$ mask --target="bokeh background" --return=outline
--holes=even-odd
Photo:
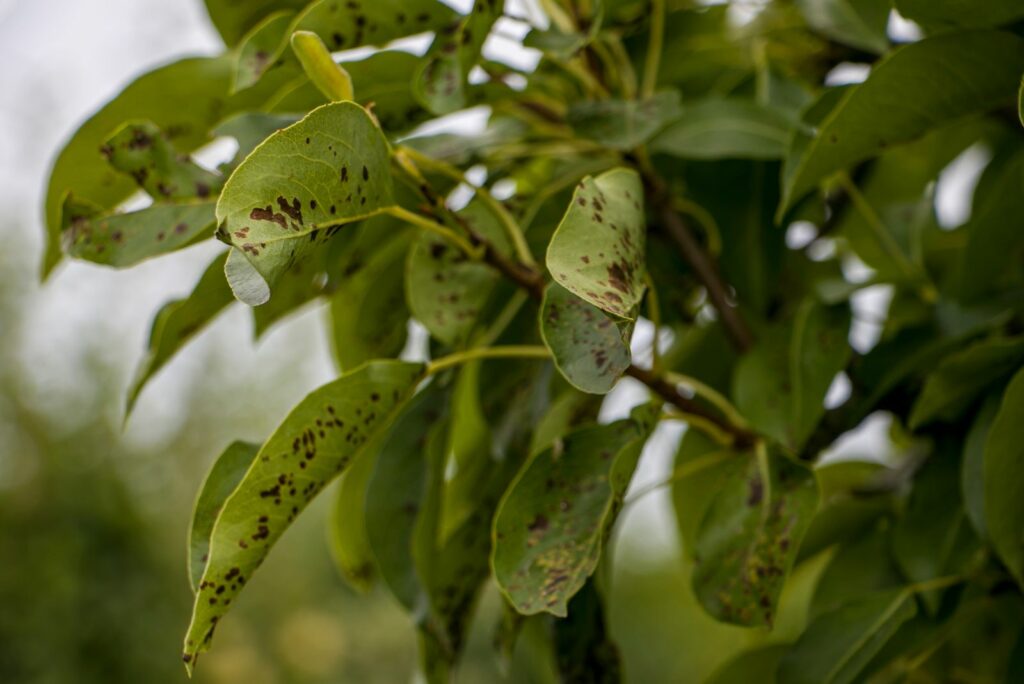
[[[249,315],[238,305],[222,316],[149,385],[128,424],[123,423],[124,393],[145,345],[150,320],[162,302],[186,294],[217,248],[206,244],[121,272],[82,263],[64,263],[45,285],[36,280],[42,245],[41,207],[47,170],[61,144],[88,115],[144,70],[186,54],[215,54],[222,48],[199,0],[0,0],[0,275],[0,683],[184,682],[178,647],[192,607],[185,569],[185,538],[192,500],[212,459],[233,439],[262,440],[301,396],[334,376],[320,310],[309,308],[254,343]],[[324,495],[282,540],[218,633],[215,650],[204,657],[196,679],[200,683],[414,682],[415,645],[410,622],[383,591],[358,596],[343,584],[333,567],[325,540]],[[759,639],[785,639],[799,627],[819,562],[803,566],[786,592],[781,622],[773,635],[720,626],[699,612],[689,591],[689,569],[681,559],[666,490],[661,488],[628,505],[616,534],[610,595],[611,629],[622,648],[630,681],[646,683],[700,681],[731,653]],[[493,588],[484,599],[460,682],[548,681],[519,651],[510,672],[498,672],[489,646],[499,616]],[[958,225],[984,153],[974,150],[944,175],[939,210],[944,223]],[[680,430],[665,426],[648,448],[635,486],[642,489],[665,478]],[[885,291],[861,294],[857,345],[869,344]],[[604,408],[606,417],[623,413],[643,394],[625,384]],[[526,61],[537,58],[498,39],[489,46],[492,57]],[[885,431],[884,418],[845,446],[878,456],[871,430]],[[852,66],[833,75],[836,80],[859,80],[864,72]],[[511,23],[501,30],[520,35],[524,27]],[[910,30],[894,19],[893,31]]]

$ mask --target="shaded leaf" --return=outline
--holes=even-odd
[[[797,4],[811,26],[829,37],[849,45],[876,53],[884,53],[889,47],[887,28],[892,4],[891,0],[798,0]]]
[[[214,26],[228,46],[234,46],[252,28],[265,17],[273,12],[288,9],[297,10],[307,4],[309,0],[247,0],[243,3],[236,0],[205,0],[206,9]]]
[[[1024,526],[1024,481],[1019,475],[1024,463],[1024,452],[1020,447],[1020,427],[1024,419],[1024,369],[1020,369],[1013,377],[1005,392],[998,412],[989,430],[984,452],[984,515],[991,544],[1019,584],[1024,584],[1024,536],[1020,533]]]
[[[223,506],[251,466],[261,445],[240,441],[231,443],[217,458],[201,486],[193,511],[190,527],[188,555],[189,559],[189,578],[193,592],[197,592],[207,564],[213,528]]]
[[[154,375],[183,347],[230,303],[235,301],[223,274],[223,270],[226,254],[221,254],[209,265],[188,297],[166,303],[155,316],[151,328],[146,354],[140,363],[128,393],[126,413],[130,414],[140,393],[150,378]]]
[[[734,158],[757,159],[776,159],[784,157],[793,124],[791,118],[780,110],[742,99],[706,99],[686,107],[680,116],[651,141],[650,150],[686,159],[715,159]]]
[[[458,346],[464,343],[474,327],[494,287],[502,278],[501,274],[488,264],[472,260],[459,248],[440,236],[421,230],[411,249],[406,267],[406,296],[410,311],[430,332],[433,337],[450,346]],[[460,219],[494,245],[498,252],[508,256],[512,250],[504,229],[480,201],[474,200],[459,212]]]
[[[327,533],[333,558],[343,578],[356,590],[366,592],[372,587],[377,573],[375,557],[369,544],[365,508],[368,497],[368,483],[374,471],[377,454],[371,449],[367,449],[355,459],[349,468],[340,476],[329,517]]]
[[[967,515],[975,530],[982,539],[987,538],[988,534],[985,518],[985,445],[992,425],[1000,405],[1000,396],[991,394],[982,404],[976,415],[964,442],[961,475],[961,494]]]
[[[755,681],[761,684],[776,684],[777,680],[775,673],[779,662],[783,655],[788,649],[788,645],[777,645],[763,646],[742,652],[719,667],[708,680],[708,684],[748,684]]]
[[[725,622],[749,626],[772,625],[783,585],[795,560],[802,538],[818,505],[818,494],[816,484],[810,472],[776,453],[755,458],[730,460],[730,473],[720,480],[719,488],[700,525],[695,545],[696,567],[692,578],[694,592],[703,607],[715,618]]]
[[[681,108],[679,91],[667,90],[658,93],[646,100],[604,100],[580,102],[570,106],[567,117],[567,123],[572,126],[578,136],[589,139],[616,150],[629,151],[645,143],[666,126],[680,116]]]
[[[621,331],[617,323],[596,307],[573,294],[554,282],[546,290],[540,314],[540,328],[545,343],[551,351],[556,367],[572,385],[585,392],[603,394],[611,390],[631,362],[628,334],[631,330]]]
[[[652,429],[658,408],[647,404],[636,411],[633,418],[574,431],[533,457],[509,486],[494,520],[494,548],[492,552],[492,566],[500,589],[521,614],[532,614],[545,611],[561,617],[566,616],[568,603],[595,570],[604,540],[613,524],[644,444]]]
[[[220,237],[240,250],[269,289],[276,278],[298,260],[334,235],[341,225],[374,215],[393,204],[388,145],[376,123],[362,107],[348,101],[321,106],[297,123],[270,136],[237,168],[229,179],[217,204],[218,230]],[[261,304],[236,279],[228,278],[238,298],[250,305]]]
[[[547,266],[556,282],[577,296],[605,311],[623,318],[633,318],[644,293],[644,254],[646,229],[643,208],[643,190],[638,173],[628,168],[615,168],[595,178],[587,177],[577,186],[570,205],[551,239],[546,256]]]
[[[414,78],[413,85],[414,93],[427,109],[437,114],[446,114],[462,108],[466,105],[466,90],[469,71],[479,60],[482,47],[494,23],[503,14],[504,0],[475,0],[468,14],[438,28],[434,40]]]
[[[566,684],[619,684],[623,676],[618,648],[612,640],[606,622],[604,600],[591,578],[569,602],[567,617],[563,620],[555,620],[553,627],[554,647],[561,683]]]
[[[1024,338],[993,337],[975,343],[958,352],[945,357],[937,368],[926,376],[925,385],[915,401],[908,424],[912,429],[936,420],[953,421],[977,402],[977,397],[993,384],[1005,379],[1024,362]]]
[[[1024,16],[1024,7],[1012,0],[895,0],[895,7],[901,15],[925,26],[929,31],[938,30],[953,30],[959,27],[972,28],[992,27],[1007,24]]]
[[[319,388],[298,404],[262,447],[255,461],[232,495],[224,503],[211,534],[210,557],[199,585],[192,620],[185,639],[184,656],[188,670],[194,668],[196,655],[209,648],[215,626],[282,533],[314,497],[355,458],[372,438],[389,425],[393,416],[408,399],[423,375],[422,364],[383,361],[366,364]]]
[[[893,558],[892,547],[892,534],[882,523],[863,534],[845,538],[829,561],[815,588],[811,608],[812,619],[837,608],[848,602],[869,597],[880,591],[902,587],[904,580]]]
[[[780,684],[846,684],[855,681],[865,666],[882,648],[903,624],[915,616],[917,609],[913,594],[905,590],[893,590],[848,603],[824,614],[813,620],[797,642],[783,657],[779,665],[778,680]]]
[[[901,47],[876,64],[866,82],[845,90],[840,101],[822,122],[809,142],[791,148],[784,170],[784,200],[780,207],[780,214],[827,176],[880,153],[890,146],[912,140],[945,121],[974,112],[989,110],[1007,99],[1016,88],[1024,65],[1024,40],[1007,33],[980,31],[930,38]],[[947,76],[939,81],[922,76],[935,71]]]

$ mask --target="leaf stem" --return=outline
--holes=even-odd
[[[385,209],[385,213],[442,237],[460,248],[467,256],[476,261],[483,260],[485,250],[480,246],[474,246],[468,240],[449,228],[439,223],[421,215],[396,205]]]
[[[432,375],[444,370],[476,359],[499,358],[525,358],[548,359],[551,355],[550,351],[544,346],[534,345],[506,345],[508,346],[479,347],[454,353],[428,363],[426,373],[428,375]]]
[[[496,200],[487,188],[472,184],[458,168],[446,162],[432,158],[412,148],[404,147],[400,150],[415,163],[425,168],[434,170],[473,189],[477,196],[488,210],[502,226],[514,248],[518,259],[524,264],[532,268],[536,266],[536,262],[529,248],[522,230],[512,215],[500,202]]]
[[[650,34],[640,94],[641,99],[647,99],[653,96],[656,86],[664,38],[665,16],[665,0],[652,0],[650,10],[651,14],[650,23]]]
[[[732,403],[723,395],[708,385],[691,376],[669,371],[664,374],[665,379],[670,382],[687,387],[697,395],[704,398],[721,411],[732,424],[740,428],[748,429],[749,425]]]

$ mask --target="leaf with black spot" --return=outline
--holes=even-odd
[[[344,470],[393,420],[423,377],[423,364],[392,361],[370,362],[315,390],[300,402],[263,445],[250,468],[221,508],[210,537],[209,558],[199,585],[192,618],[184,643],[184,659],[190,672],[199,653],[208,649],[217,623],[229,612],[230,605],[284,531],[320,491]]]
[[[636,310],[644,294],[646,224],[643,206],[643,188],[636,170],[619,167],[595,177],[584,178],[576,189],[569,207],[551,239],[547,250],[546,263],[555,281],[574,294],[606,312],[622,318],[635,318]]]
[[[797,555],[802,538],[818,506],[817,486],[811,472],[773,449],[771,453],[745,459],[728,460],[729,473],[720,476],[715,498],[705,514],[698,531],[694,551],[696,566],[692,580],[695,596],[710,615],[724,622],[748,626],[772,626],[782,588]]]

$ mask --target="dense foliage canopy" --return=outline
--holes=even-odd
[[[661,421],[686,423],[670,483],[685,562],[694,565],[692,591],[709,615],[760,634],[715,676],[717,682],[992,681],[1024,676],[1024,251],[1024,5],[1018,0],[787,0],[717,4],[680,0],[477,0],[462,13],[436,0],[206,0],[210,16],[228,48],[220,56],[183,59],[143,75],[81,126],[54,163],[46,204],[46,274],[66,255],[121,269],[213,238],[227,245],[187,296],[159,310],[127,406],[180,349],[236,300],[251,308],[257,337],[312,301],[325,302],[339,376],[303,399],[262,444],[234,442],[216,459],[197,500],[189,541],[194,611],[183,648],[189,670],[281,534],[325,486],[341,477],[329,527],[341,574],[357,589],[381,581],[410,613],[419,631],[423,673],[429,681],[445,681],[457,662],[482,585],[496,582],[507,609],[495,643],[506,656],[529,624],[547,636],[546,657],[564,682],[619,681],[620,667],[602,608],[608,542],[646,442]],[[966,223],[946,226],[936,211],[937,179],[964,152],[984,160]],[[822,562],[804,630],[794,642],[771,640],[781,598],[795,567]],[[890,426],[860,460],[830,458],[837,440],[875,416]],[[650,395],[624,419],[598,420],[603,398],[628,376]],[[540,61],[528,70],[499,61],[485,43],[514,29]],[[224,137],[237,144],[235,157],[211,169],[189,155]],[[487,106],[484,129],[461,131],[457,111]],[[422,55],[392,42],[426,32],[432,39]],[[430,333],[425,362],[408,339],[416,328]],[[421,125],[454,114],[446,131]],[[917,23],[890,33],[899,16]]]

